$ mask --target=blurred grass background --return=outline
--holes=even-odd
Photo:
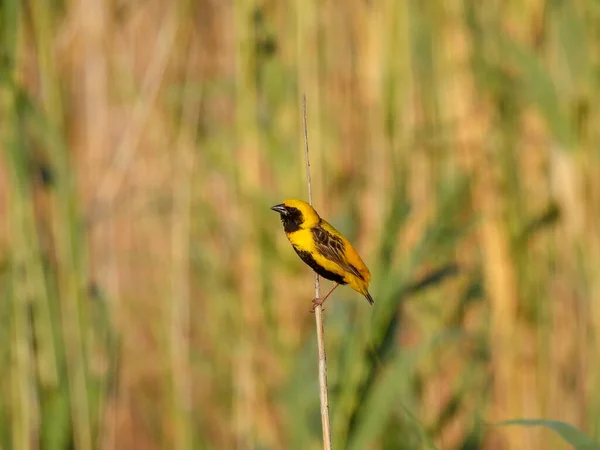
[[[325,314],[334,449],[569,449],[546,429],[489,426],[507,419],[542,418],[566,421],[595,438],[600,437],[600,108],[600,5],[599,1],[352,1],[85,0],[1,0],[0,5],[0,376],[0,449],[316,449],[321,447],[315,328],[310,309],[312,273],[294,255],[270,206],[290,197],[305,198],[300,98],[305,91],[316,208],[354,242],[373,273],[374,309],[348,288],[336,291]]]

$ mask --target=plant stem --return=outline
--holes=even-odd
[[[330,427],[328,397],[327,378],[327,369],[323,320],[323,310],[321,305],[317,305],[314,311],[316,322],[317,334],[320,399],[323,437],[323,446],[325,450],[331,450],[332,448]],[[308,201],[312,206],[312,193],[308,139],[307,126],[306,97],[304,93],[303,98],[303,124],[305,148],[306,171],[308,191]],[[319,276],[315,273],[315,298],[320,298],[320,289]]]

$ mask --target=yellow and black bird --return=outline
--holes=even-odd
[[[325,296],[313,299],[313,311],[316,306],[321,305],[338,286],[348,284],[356,291],[364,295],[371,305],[375,302],[369,293],[368,288],[371,276],[369,270],[348,240],[332,226],[320,217],[310,204],[300,200],[291,199],[270,208],[279,213],[283,224],[286,235],[299,257],[319,275],[336,283]]]

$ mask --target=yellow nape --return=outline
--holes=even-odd
[[[287,207],[295,208],[299,210],[302,214],[303,218],[302,229],[309,229],[318,224],[321,220],[318,214],[310,204],[304,201],[296,199],[289,199],[285,200],[283,204]]]

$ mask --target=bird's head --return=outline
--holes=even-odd
[[[279,213],[286,233],[290,233],[302,229],[309,229],[319,224],[321,219],[311,205],[301,200],[290,199],[281,204],[276,205],[270,208]]]

